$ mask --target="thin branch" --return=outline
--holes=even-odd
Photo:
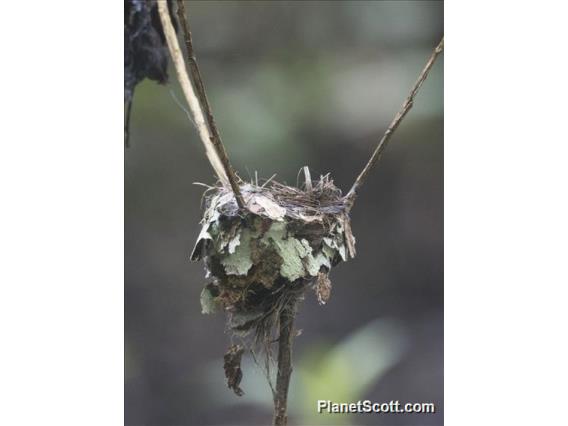
[[[124,125],[124,143],[126,148],[130,147],[129,139],[130,141],[130,122],[132,106],[134,93],[133,92],[127,104],[126,109],[126,113]]]
[[[178,18],[181,23],[184,35],[190,71],[202,106],[204,108],[208,124],[212,134],[211,140],[215,147],[227,174],[232,189],[235,195],[238,205],[243,209],[244,203],[235,172],[230,162],[215,122],[211,107],[206,93],[205,88],[194,51],[189,23],[186,14],[183,0],[178,0]]]
[[[409,95],[404,102],[400,110],[396,115],[381,139],[368,162],[357,178],[346,196],[349,207],[351,209],[356,198],[358,191],[365,181],[372,167],[376,164],[394,132],[413,105],[414,99],[420,88],[427,77],[429,72],[437,58],[443,50],[444,42],[443,37],[439,44],[437,45],[413,87]]]
[[[294,295],[282,309],[279,315],[278,361],[278,368],[276,382],[276,387],[274,397],[274,413],[273,426],[285,426],[287,423],[287,400],[290,381],[293,368],[292,365],[292,346],[294,335],[294,322],[296,315],[298,301]]]
[[[225,186],[229,186],[229,181],[226,173],[217,151],[211,140],[211,136],[203,115],[199,101],[190,82],[183,57],[170,16],[166,0],[157,2],[160,18],[172,60],[176,70],[178,80],[188,103],[191,112],[200,137],[205,148],[207,157],[218,177]]]

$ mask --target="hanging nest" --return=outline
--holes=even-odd
[[[201,222],[203,226],[191,256],[192,260],[204,259],[208,277],[213,279],[201,292],[202,313],[212,313],[221,309],[228,313],[228,327],[234,333],[244,336],[254,331],[257,343],[263,343],[265,347],[273,341],[271,334],[280,312],[293,301],[300,299],[307,288],[313,288],[321,305],[329,299],[331,288],[329,274],[332,267],[355,256],[355,241],[351,231],[347,205],[343,196],[328,175],[321,177],[314,185],[309,178],[309,171],[305,170],[306,182],[303,189],[286,186],[277,182],[268,182],[261,186],[247,183],[240,186],[246,206],[240,210],[231,189],[220,186],[213,187],[205,192],[205,211]]]

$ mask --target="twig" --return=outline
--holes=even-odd
[[[225,186],[229,186],[229,181],[222,162],[214,145],[208,128],[198,99],[190,82],[183,57],[177,38],[171,19],[166,1],[157,1],[160,18],[172,60],[175,67],[179,82],[189,106],[200,137],[205,148],[207,157],[218,177]]]
[[[124,143],[126,148],[130,148],[129,138],[130,140],[130,120],[132,107],[133,99],[134,94],[133,93],[129,100],[126,107],[126,113],[124,125]]]
[[[412,108],[415,97],[420,88],[427,77],[429,72],[440,53],[443,51],[444,40],[442,39],[438,45],[437,45],[413,87],[409,95],[404,102],[400,110],[396,115],[381,139],[368,162],[357,178],[346,196],[349,208],[352,208],[354,202],[358,191],[365,181],[372,167],[376,164],[392,135],[408,112]]]
[[[188,20],[186,16],[185,8],[183,0],[178,0],[178,18],[181,23],[184,35],[190,71],[202,106],[204,108],[208,124],[212,134],[211,140],[215,147],[226,172],[239,207],[244,208],[244,201],[238,184],[236,175],[230,162],[216,125],[212,111],[205,89],[193,47],[191,33]]]
[[[262,184],[261,188],[263,188],[269,183],[276,177],[276,174],[273,174],[271,177]]]
[[[292,370],[292,346],[294,335],[294,324],[297,308],[297,299],[293,296],[282,309],[279,315],[278,361],[278,367],[276,383],[276,391],[274,395],[274,413],[273,426],[285,426],[287,423],[287,402],[288,392]]]

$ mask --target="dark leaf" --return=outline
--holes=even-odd
[[[242,396],[245,392],[239,387],[243,374],[241,368],[241,361],[244,350],[241,345],[231,345],[224,356],[224,369],[228,387],[234,391],[237,396]]]

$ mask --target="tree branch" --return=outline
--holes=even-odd
[[[400,110],[396,115],[376,147],[371,157],[366,165],[355,181],[346,197],[348,204],[350,210],[356,198],[358,191],[365,181],[372,167],[376,164],[394,132],[413,105],[414,99],[420,88],[427,77],[429,72],[437,58],[443,50],[444,42],[443,38],[436,47],[414,85],[409,95],[404,102]]]
[[[196,95],[188,75],[184,60],[172,22],[166,0],[157,2],[160,18],[168,46],[181,88],[188,103],[192,117],[206,152],[207,157],[213,168],[223,185],[229,186],[230,182],[223,163],[215,146],[208,127],[205,120],[198,97]]]
[[[130,141],[130,122],[132,106],[134,93],[133,93],[126,106],[126,113],[124,125],[124,142],[125,148],[129,148],[130,146],[129,139]]]
[[[198,96],[201,104],[204,108],[208,124],[212,134],[211,140],[215,147],[223,165],[232,189],[235,195],[239,207],[244,208],[244,201],[238,184],[236,175],[230,162],[216,125],[212,111],[206,92],[193,47],[192,38],[189,23],[186,14],[183,0],[178,0],[178,16],[184,35],[189,66]]]
[[[292,347],[294,336],[294,321],[296,316],[298,300],[294,295],[282,309],[279,315],[278,361],[278,367],[275,392],[274,397],[274,417],[273,422],[274,426],[285,426],[287,423],[287,400],[290,381],[293,368],[292,365]]]

